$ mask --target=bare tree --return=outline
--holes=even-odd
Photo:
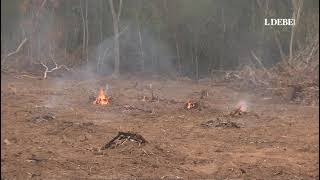
[[[122,0],[119,1],[118,12],[116,12],[113,2],[113,0],[109,0],[109,2],[111,10],[113,20],[114,34],[114,55],[115,53],[114,74],[113,74],[116,78],[119,74],[120,62],[120,56],[119,39],[119,24],[121,12],[122,4]]]

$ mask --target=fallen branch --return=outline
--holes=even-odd
[[[14,76],[19,79],[22,77],[26,77],[34,79],[39,79],[39,77],[29,75],[23,74],[24,75]]]

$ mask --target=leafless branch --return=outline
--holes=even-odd
[[[20,44],[15,51],[12,52],[7,55],[4,59],[4,62],[7,57],[8,59],[8,57],[13,55],[19,52],[22,47],[27,41],[29,39],[25,38]]]
[[[39,63],[45,68],[45,70],[43,78],[46,79],[47,77],[47,73],[49,73],[62,68],[67,69],[65,70],[70,71],[71,69],[64,65],[59,65],[58,67],[58,65],[54,59],[51,53],[50,56],[50,57],[53,62],[55,65],[55,67],[49,70],[48,66],[42,62]]]
[[[70,69],[64,65],[60,65],[58,66],[55,62],[55,67],[49,70],[48,66],[41,62],[40,64],[44,67],[45,67],[44,78],[45,80],[47,77],[47,73],[49,73],[59,69],[63,68],[69,71],[70,71]]]

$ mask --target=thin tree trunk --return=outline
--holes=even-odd
[[[136,13],[136,19],[138,27],[139,43],[140,48],[141,62],[141,68],[143,73],[145,70],[145,66],[144,55],[142,43],[142,38],[140,25],[139,18],[139,14],[137,10]]]
[[[178,70],[181,75],[182,67],[180,57],[179,45],[178,42],[176,34],[175,35],[176,50],[177,55],[178,69]]]
[[[101,17],[99,18],[100,20],[100,40],[102,43],[103,39],[103,18],[102,18],[104,14],[103,15],[104,10],[103,5],[103,0],[99,1],[101,2],[100,8],[101,6],[100,10],[101,8]]]
[[[274,32],[274,36],[276,43],[276,44],[278,47],[282,61],[284,61],[286,56],[285,56],[281,43],[279,38],[277,32]]]
[[[225,19],[224,9],[222,7],[222,15],[221,13],[222,22],[224,25],[224,27],[222,37],[223,45],[221,49],[220,59],[219,66],[219,70],[222,70],[223,68],[223,63],[225,55],[223,54],[225,54],[224,49],[225,49],[224,47],[226,43],[225,36],[226,27],[225,29],[226,26]]]
[[[142,39],[140,25],[138,25],[139,36],[140,46],[141,61],[142,69],[143,73],[145,71],[145,67],[144,54],[142,44]]]
[[[119,22],[121,10],[122,2],[122,0],[120,0],[120,4],[119,6],[118,13],[116,13],[114,8],[113,1],[114,0],[109,0],[109,2],[111,10],[113,20],[114,34],[114,50],[115,56],[114,71],[114,75],[115,77],[119,76],[120,61],[120,57],[119,40],[119,35],[118,37],[119,31]]]
[[[85,41],[86,37],[86,28],[84,15],[82,5],[81,1],[82,3],[82,0],[80,0],[80,7],[82,19],[83,23],[82,22],[83,28],[83,39],[82,44],[83,42],[82,47],[82,55],[84,55],[85,51],[85,45],[86,39]]]
[[[89,38],[88,23],[88,0],[86,0],[86,61],[88,62],[89,57],[88,56],[88,46]]]
[[[293,43],[295,29],[293,25],[292,27],[290,40],[289,53],[289,62],[293,61],[292,60]]]
[[[199,67],[198,56],[197,53],[195,58],[196,64],[196,79],[199,80]]]
[[[114,71],[114,75],[117,76],[119,75],[120,61],[120,57],[119,40],[118,36],[119,30],[119,26],[118,22],[114,17],[114,24],[113,22],[114,28],[114,48],[115,58]]]
[[[97,67],[97,71],[99,74],[101,67],[101,63],[102,65],[101,60],[102,45],[103,39],[103,31],[102,26],[103,28],[102,24],[103,26],[103,8],[104,10],[103,5],[103,0],[101,0],[100,8],[101,12],[100,10],[101,15],[99,19],[100,19],[99,23],[100,37],[100,41],[98,57]]]

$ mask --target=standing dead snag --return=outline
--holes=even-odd
[[[116,76],[116,78],[119,74],[120,62],[120,56],[119,39],[119,35],[118,37],[119,31],[119,24],[121,12],[122,4],[122,0],[120,0],[119,5],[118,12],[115,11],[115,6],[114,8],[113,0],[109,0],[109,2],[111,10],[113,20],[114,34],[114,50],[115,56],[114,72],[114,76]]]

